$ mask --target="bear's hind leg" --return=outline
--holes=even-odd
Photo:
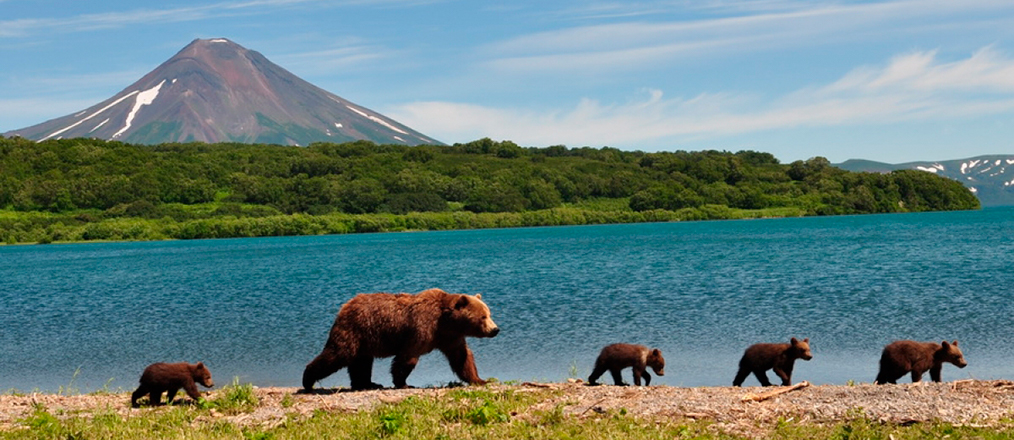
[[[391,371],[394,387],[399,389],[408,388],[406,381],[407,378],[417,365],[419,358],[417,357],[404,357],[399,355],[395,357],[392,362]]]

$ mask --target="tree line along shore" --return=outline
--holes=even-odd
[[[908,169],[884,174],[848,172],[834,167],[822,156],[782,165],[772,154],[752,151],[675,151],[651,153],[610,148],[522,147],[511,142],[486,139],[448,146],[377,145],[370,142],[318,143],[305,147],[273,145],[183,143],[140,145],[91,139],[32,140],[0,137],[0,242],[9,244],[112,240],[149,240],[331,234],[415,230],[437,230],[855,214],[979,209],[979,200],[958,182],[928,173]]]

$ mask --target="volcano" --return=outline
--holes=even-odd
[[[176,142],[229,142],[304,145],[314,142],[340,142],[367,140],[382,144],[440,144],[435,140],[378,113],[315,86],[273,63],[256,51],[249,50],[227,39],[196,39],[174,56],[111,98],[78,112],[4,134],[38,140],[84,137],[144,144]]]

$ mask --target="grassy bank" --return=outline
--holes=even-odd
[[[174,405],[170,407],[133,409],[125,408],[127,395],[114,395],[113,399],[86,409],[53,409],[37,402],[27,415],[0,427],[0,438],[7,439],[171,439],[178,438],[285,439],[328,438],[341,439],[479,439],[554,438],[569,439],[723,439],[758,438],[805,439],[817,438],[854,439],[976,438],[981,439],[1014,439],[1014,429],[1009,421],[994,421],[988,425],[954,424],[942,421],[896,423],[879,420],[856,406],[834,420],[812,420],[805,417],[782,417],[772,420],[751,414],[760,404],[751,404],[744,413],[698,417],[638,413],[637,406],[598,405],[605,399],[597,399],[589,406],[580,394],[592,387],[538,388],[518,386],[392,391],[314,395],[294,394],[295,389],[265,394],[256,392],[251,386],[233,383],[199,404]],[[639,391],[606,386],[622,403],[623,395]],[[842,390],[817,387],[809,392],[839,394]],[[726,390],[718,389],[710,398],[719,399]],[[734,417],[746,418],[745,423],[730,423]]]
[[[614,203],[600,203],[522,212],[494,213],[476,213],[465,211],[433,212],[415,212],[401,215],[380,213],[370,214],[331,213],[321,215],[268,213],[252,214],[257,206],[214,203],[195,206],[179,205],[178,209],[189,214],[156,218],[132,217],[105,217],[101,211],[84,210],[65,213],[0,211],[0,241],[7,244],[97,241],[131,241],[313,235],[378,232],[418,231],[623,223],[757,218],[802,216],[808,213],[800,208],[775,208],[748,210],[711,205],[674,211],[662,210],[636,211],[622,208]]]

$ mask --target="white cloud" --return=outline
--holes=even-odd
[[[408,125],[450,142],[465,141],[486,136],[532,145],[611,145],[634,146],[653,141],[723,137],[745,133],[799,127],[822,127],[861,124],[886,124],[900,122],[974,117],[1014,112],[1014,60],[987,46],[965,59],[948,62],[938,60],[936,51],[912,53],[896,57],[885,65],[860,67],[833,83],[822,87],[801,89],[776,99],[764,101],[754,96],[723,94],[704,94],[691,98],[664,98],[661,91],[651,90],[640,100],[618,104],[606,104],[590,99],[583,99],[572,108],[539,112],[527,110],[493,108],[453,102],[416,102],[388,110],[387,114]]]

